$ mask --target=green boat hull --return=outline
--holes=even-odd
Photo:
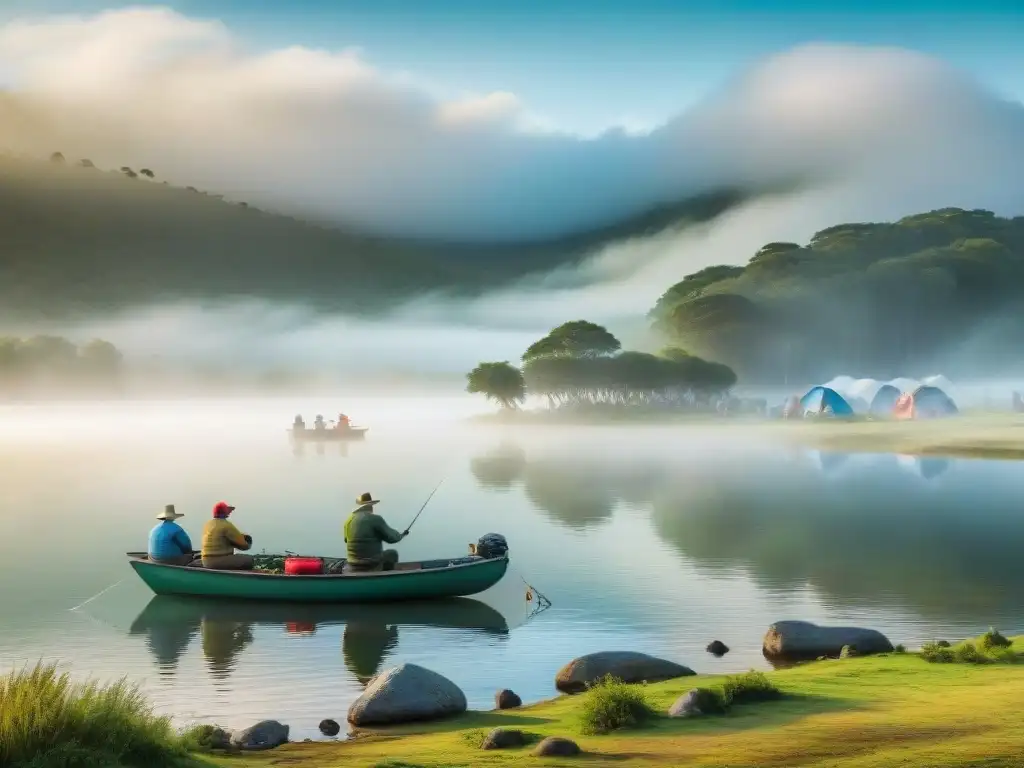
[[[509,561],[507,555],[491,559],[479,559],[447,566],[358,574],[330,575],[285,575],[243,571],[220,571],[149,562],[145,553],[128,553],[130,565],[143,581],[158,595],[179,595],[273,601],[353,603],[370,603],[462,597],[480,593],[497,584],[507,571]]]

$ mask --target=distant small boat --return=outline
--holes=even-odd
[[[507,552],[497,557],[487,558],[475,556],[401,563],[392,571],[335,574],[289,575],[249,571],[225,571],[150,562],[145,552],[128,552],[130,566],[157,595],[185,595],[240,599],[310,602],[365,603],[464,597],[482,592],[498,583],[508,568],[509,560]]]
[[[325,442],[363,439],[369,427],[354,427],[340,428],[336,427],[321,429],[311,429],[307,428],[297,429],[293,427],[287,430],[294,440],[317,442]]]

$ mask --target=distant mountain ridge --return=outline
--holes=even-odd
[[[188,188],[173,187],[137,170],[105,171],[58,158],[50,162],[0,157],[0,301],[6,318],[68,320],[107,311],[168,301],[249,298],[300,302],[315,309],[370,314],[388,309],[388,302],[435,291],[471,295],[579,261],[604,243],[714,218],[749,196],[741,191],[724,190],[664,206],[604,228],[551,241],[492,245],[390,239],[343,231],[280,214],[271,213]]]

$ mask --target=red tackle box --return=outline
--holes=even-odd
[[[286,557],[284,563],[284,572],[288,575],[318,575],[323,573],[323,559],[312,557],[299,557]]]

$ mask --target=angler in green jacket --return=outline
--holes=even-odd
[[[349,517],[344,526],[344,537],[347,548],[347,558],[349,569],[357,571],[393,570],[399,559],[398,552],[392,549],[383,550],[383,543],[396,544],[408,535],[408,530],[401,533],[390,527],[383,518],[375,513],[374,506],[380,502],[367,492],[362,494],[357,500],[358,506]]]

